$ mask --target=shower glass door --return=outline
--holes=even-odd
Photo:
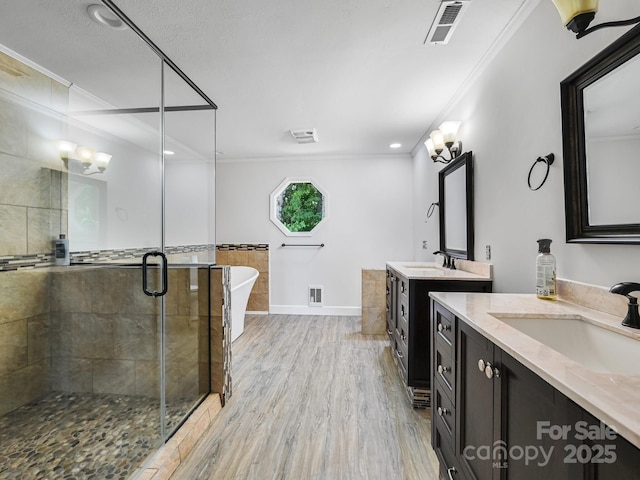
[[[68,236],[73,263],[65,273],[53,276],[63,289],[66,282],[80,278],[91,293],[91,299],[82,315],[74,311],[76,291],[68,291],[55,333],[69,338],[59,343],[63,361],[79,367],[61,375],[63,387],[75,392],[84,390],[92,396],[96,410],[93,415],[101,420],[103,433],[112,442],[104,442],[107,457],[122,454],[127,475],[135,471],[166,441],[164,361],[163,339],[168,296],[171,289],[164,252],[162,120],[162,61],[130,28],[119,32],[101,46],[103,50],[115,49],[123,63],[110,62],[107,68],[96,70],[96,65],[86,65],[86,54],[80,48],[74,60],[79,66],[78,78],[71,78],[65,138],[78,146],[68,159]],[[89,383],[64,382],[86,372]],[[67,55],[74,55],[74,48],[65,45]],[[96,81],[101,76],[107,76],[109,81]],[[120,450],[111,452],[119,444]]]
[[[164,229],[165,251],[169,264],[170,294],[165,300],[167,305],[163,340],[165,354],[164,359],[165,421],[167,434],[171,434],[197,405],[210,391],[210,363],[209,268],[215,261],[214,229],[215,109],[165,62],[163,66],[164,200]]]

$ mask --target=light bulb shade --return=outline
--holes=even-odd
[[[446,121],[440,125],[439,129],[443,137],[443,141],[447,146],[451,146],[456,141],[457,137],[458,130],[461,122],[457,121]]]
[[[63,140],[57,140],[55,144],[62,159],[63,158],[68,158],[75,150],[77,146],[75,143],[69,141]]]
[[[94,150],[88,147],[82,146],[76,148],[75,153],[77,158],[82,164],[86,168],[92,165],[93,161],[94,154]]]
[[[595,14],[598,9],[598,0],[552,0],[556,7],[561,17],[564,26],[568,26],[573,19],[581,15],[588,14]]]
[[[101,171],[103,171],[107,168],[112,157],[110,154],[102,152],[97,152],[94,156],[95,164],[97,168]]]
[[[438,154],[436,153],[433,141],[430,137],[424,143],[425,147],[427,148],[428,154],[431,158],[435,158]]]
[[[444,140],[442,133],[440,130],[435,130],[430,133],[430,139],[432,140],[436,153],[439,154],[443,151],[445,147]]]

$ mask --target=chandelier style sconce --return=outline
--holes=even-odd
[[[424,143],[429,155],[434,162],[439,162],[447,164],[459,157],[462,153],[462,146],[461,142],[457,140],[457,134],[461,122],[457,121],[446,121],[439,126],[439,129],[431,132],[429,137]],[[446,157],[441,154],[446,151],[448,154]]]
[[[598,0],[552,0],[556,7],[566,28],[575,33],[577,39],[581,38],[588,34],[600,29],[610,27],[628,26],[640,23],[640,16],[627,20],[607,22],[588,28],[589,25],[594,18],[598,9]]]
[[[106,170],[110,162],[112,155],[102,152],[97,152],[93,149],[85,146],[79,146],[71,141],[61,140],[56,142],[60,157],[67,169],[71,172],[86,175],[101,174]],[[97,169],[91,170],[92,166]]]

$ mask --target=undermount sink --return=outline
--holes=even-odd
[[[404,268],[409,269],[417,271],[419,270],[421,274],[442,274],[443,270],[430,264],[425,265],[423,264],[406,264],[401,266]]]
[[[636,339],[597,325],[579,316],[547,317],[516,317],[505,315],[493,314],[493,316],[550,348],[591,370],[608,373],[640,375],[640,341]]]

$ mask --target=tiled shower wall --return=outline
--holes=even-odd
[[[49,392],[51,388],[50,381],[49,296],[50,279],[48,273],[44,270],[33,270],[0,272],[0,416]]]
[[[58,268],[52,274],[51,286],[52,376],[52,390],[59,391],[105,393],[129,395],[157,396],[159,391],[158,322],[160,303],[158,299],[144,295],[141,290],[141,268],[74,267],[70,269]],[[190,268],[169,269],[169,288],[166,298],[166,333],[165,338],[167,399],[191,397],[208,391],[208,346],[206,341],[208,329],[208,281],[199,289],[191,289]]]
[[[61,172],[62,166],[53,141],[65,138],[65,124],[56,112],[65,112],[68,104],[68,89],[63,85],[0,52],[0,172],[0,263],[8,263],[8,256],[25,255],[33,256],[33,262],[44,263],[51,260],[52,240],[62,233],[66,233],[67,217],[67,172]]]
[[[157,318],[159,303],[141,293],[141,269],[103,266],[76,266],[0,272],[0,359],[0,416],[51,391],[106,393],[157,397],[159,390]],[[169,269],[169,291],[166,298],[166,373],[167,399],[197,396],[210,390],[222,395],[223,401],[231,395],[229,329],[224,327],[230,316],[224,309],[229,303],[224,285],[228,284],[228,268],[198,268],[198,290],[193,288],[189,268]],[[209,308],[211,311],[211,333],[207,338]],[[211,378],[207,367],[211,350]],[[209,303],[208,287],[212,295]]]

